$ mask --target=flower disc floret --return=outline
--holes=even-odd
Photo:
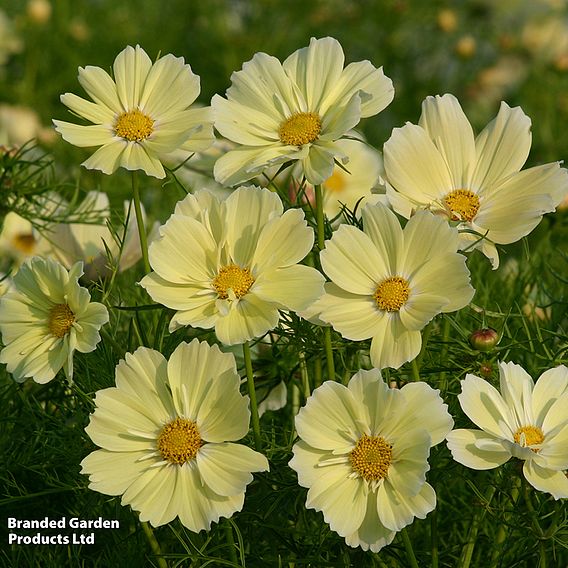
[[[295,113],[281,123],[278,133],[282,143],[289,145],[301,146],[315,141],[321,133],[322,122],[320,117],[317,113],[311,112],[302,112],[300,113]]]
[[[251,274],[250,269],[242,267],[232,264],[221,268],[213,280],[212,285],[220,299],[227,299],[231,290],[237,298],[242,298],[250,289],[254,283],[254,279]]]
[[[392,446],[382,436],[369,436],[364,434],[357,443],[355,448],[349,453],[349,460],[354,472],[363,478],[368,481],[375,481],[386,478],[392,461]]]
[[[48,320],[48,329],[51,334],[58,338],[62,338],[68,333],[76,319],[75,315],[67,303],[62,303],[61,304],[57,304],[52,307],[49,313]]]
[[[545,437],[541,429],[537,426],[527,425],[529,426],[522,426],[514,433],[513,438],[515,442],[523,447],[536,445],[544,443]]]
[[[201,438],[197,425],[194,421],[178,417],[175,420],[166,424],[158,436],[157,447],[163,459],[171,463],[181,465],[195,458],[199,449],[203,446],[204,442]]]
[[[116,135],[128,141],[135,142],[139,142],[145,140],[152,134],[153,130],[154,120],[137,109],[122,113],[117,117],[114,129]]]
[[[398,276],[394,276],[386,279],[379,284],[373,296],[375,300],[377,307],[382,310],[391,312],[400,310],[402,306],[406,303],[410,295],[410,287],[408,281],[402,277]]]
[[[480,201],[478,196],[470,190],[460,189],[452,191],[445,196],[444,201],[445,204],[451,213],[451,219],[455,221],[458,220],[471,222],[474,219],[478,212],[480,207]]]

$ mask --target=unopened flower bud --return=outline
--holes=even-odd
[[[485,328],[476,331],[471,334],[469,338],[470,345],[476,350],[484,352],[491,351],[495,346],[498,342],[499,338],[498,333],[494,329],[490,328]]]

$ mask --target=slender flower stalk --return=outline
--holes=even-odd
[[[261,450],[262,445],[260,433],[260,427],[258,407],[255,388],[250,346],[248,342],[243,343],[243,351],[247,380],[247,385],[249,394],[251,409],[251,418],[255,443],[255,447],[257,451]]]
[[[509,522],[512,514],[509,512],[505,512],[498,528],[494,541],[493,551],[491,557],[490,568],[496,568],[500,563],[503,550],[502,547],[507,538],[509,530]],[[513,476],[509,500],[510,502],[509,511],[515,511],[520,492],[521,476]]]
[[[154,532],[152,528],[148,522],[141,522],[142,529],[156,558],[155,558],[159,568],[167,568],[167,562],[163,557],[161,548],[155,536]]]
[[[132,188],[137,224],[139,234],[141,250],[145,273],[148,274],[152,271],[148,257],[148,247],[146,233],[142,211],[139,189],[139,181],[136,171],[132,171],[131,175],[132,177]]]
[[[401,530],[401,535],[405,548],[406,554],[409,564],[412,568],[419,568],[413,549],[411,541],[406,528]]]
[[[323,199],[322,186],[319,184],[315,186],[316,204],[317,237],[318,247],[321,252],[325,247],[325,227],[324,222]]]
[[[317,237],[319,251],[322,251],[325,247],[325,226],[323,206],[323,197],[322,188],[319,184],[315,186],[316,204]],[[328,376],[328,380],[335,380],[335,369],[333,355],[333,350],[331,342],[331,328],[326,326],[324,329],[324,346],[326,357]]]
[[[486,491],[485,496],[485,502],[483,507],[477,511],[472,520],[469,529],[467,542],[462,551],[458,568],[469,568],[476,542],[478,532],[489,505],[496,491],[494,486],[489,486]]]

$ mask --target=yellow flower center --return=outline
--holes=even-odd
[[[317,139],[321,131],[322,122],[318,114],[313,112],[302,112],[295,113],[281,123],[278,133],[280,139],[283,144],[299,146],[312,142]]]
[[[158,449],[163,459],[171,463],[181,465],[195,458],[199,449],[205,444],[201,438],[196,423],[190,420],[178,417],[173,421],[165,425],[161,431],[157,443]]]
[[[49,332],[57,338],[62,338],[68,333],[75,320],[75,315],[67,304],[55,304],[49,312],[48,325]]]
[[[326,190],[331,192],[338,193],[344,190],[346,186],[346,174],[337,167],[335,167],[332,174],[323,184]]]
[[[220,299],[227,299],[229,296],[229,290],[232,290],[236,298],[240,298],[248,292],[255,280],[252,276],[249,268],[242,268],[234,264],[231,264],[220,269],[218,274],[213,280],[212,284]]]
[[[458,189],[452,191],[445,196],[444,202],[452,214],[452,220],[458,220],[471,222],[478,212],[480,205],[480,200],[476,194],[469,190],[462,189]]]
[[[523,447],[535,445],[540,444],[544,441],[544,435],[542,431],[539,427],[535,426],[523,426],[516,431],[514,435],[514,441]],[[533,451],[538,451],[538,449],[533,449]]]
[[[154,120],[137,109],[125,112],[118,116],[114,129],[116,135],[126,140],[139,142],[145,140],[152,134],[153,130]]]
[[[358,441],[356,447],[349,453],[349,460],[354,471],[367,481],[373,481],[385,478],[387,477],[389,467],[392,462],[392,446],[386,442],[384,438],[364,434]]]
[[[13,247],[25,254],[30,254],[34,251],[36,243],[35,237],[30,233],[22,233],[15,235],[12,241]]]
[[[409,297],[410,293],[409,283],[403,277],[395,276],[387,279],[379,284],[373,296],[379,309],[390,312],[399,310],[405,304]]]

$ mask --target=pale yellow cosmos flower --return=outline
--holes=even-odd
[[[264,53],[258,53],[231,77],[232,84],[226,93],[226,99],[216,94],[212,99],[215,127],[224,137],[241,146],[229,151],[216,162],[214,172],[216,180],[226,185],[235,185],[251,179],[269,167],[296,160],[301,164],[302,174],[312,184],[320,184],[332,175],[335,159],[347,162],[348,158],[337,142],[363,118],[375,115],[389,105],[395,95],[392,81],[368,61],[352,63],[344,68],[344,52],[338,41],[330,37],[320,39],[312,38],[308,47],[297,50],[282,63],[277,59]]]
[[[311,316],[318,315],[320,320],[330,324],[346,339],[359,341],[371,338],[370,356],[373,366],[380,368],[397,368],[416,357],[421,349],[421,330],[435,315],[461,309],[469,303],[474,294],[464,256],[457,253],[458,235],[455,228],[450,228],[444,220],[427,211],[420,211],[413,216],[403,229],[394,213],[381,203],[367,205],[362,212],[363,231],[352,225],[341,225],[326,245],[320,256],[323,269],[332,281],[325,285],[326,293],[309,309]]]
[[[469,468],[483,470],[496,468],[514,457],[524,461],[523,468],[524,477],[537,490],[549,493],[556,499],[568,498],[568,480],[565,473],[568,467],[568,368],[562,365],[544,372],[535,383],[528,373],[518,364],[501,362],[499,366],[500,382],[499,391],[484,379],[470,374],[461,382],[462,390],[458,397],[461,407],[470,420],[481,429],[456,429],[447,435],[448,446],[455,460]]]
[[[394,129],[391,138],[384,144],[384,163],[387,181],[387,196],[395,211],[408,218],[418,209],[427,208],[444,216],[460,228],[460,245],[462,249],[476,247],[491,260],[494,268],[499,266],[499,256],[495,244],[509,244],[517,241],[531,232],[542,219],[543,214],[553,211],[568,193],[568,172],[557,162],[537,166],[521,171],[531,148],[530,118],[518,107],[512,108],[503,102],[495,119],[476,137],[456,97],[447,95],[425,98],[418,126],[408,123],[401,128]]]
[[[230,517],[243,507],[246,486],[253,480],[252,472],[266,471],[269,467],[265,456],[243,445],[234,443],[248,433],[250,416],[248,397],[241,395],[234,357],[195,339],[190,343],[180,343],[168,360],[158,351],[141,347],[121,360],[116,369],[116,387],[98,391],[95,400],[96,408],[85,431],[100,448],[83,459],[81,472],[89,476],[89,488],[107,495],[122,495],[121,502],[140,512],[140,521],[148,521],[155,526],[166,524],[178,517],[183,525],[194,532],[208,529],[222,517]]]
[[[368,371],[360,371],[352,377],[347,387],[329,380],[314,391],[296,417],[295,424],[300,440],[293,448],[294,456],[289,465],[297,472],[299,484],[308,488],[306,507],[322,511],[326,522],[351,546],[375,552],[391,543],[397,531],[414,521],[414,517],[423,518],[436,507],[436,493],[426,481],[426,473],[429,469],[428,458],[431,447],[441,442],[453,426],[453,421],[437,390],[422,382],[411,383],[400,389],[389,389],[377,369]]]
[[[57,120],[53,121],[56,129],[68,143],[81,147],[101,147],[81,165],[110,174],[120,167],[130,170],[143,170],[146,174],[159,178],[166,177],[160,158],[181,148],[188,153],[205,149],[213,143],[212,122],[209,108],[191,107],[200,92],[200,81],[183,58],[177,58],[170,54],[163,56],[154,63],[138,44],[135,48],[128,46],[116,58],[113,65],[114,79],[102,68],[90,66],[79,68],[79,81],[93,102],[81,98],[71,93],[62,94],[61,100],[70,110],[93,124],[88,126],[79,125]]]
[[[90,295],[87,289],[79,285],[78,280],[82,273],[82,263],[77,263],[68,271],[56,261],[35,257],[25,262],[13,279],[9,290],[0,300],[0,330],[4,347],[0,354],[0,362],[7,364],[7,369],[19,383],[29,377],[39,383],[50,382],[62,367],[70,381],[73,376],[73,355],[75,351],[86,353],[93,351],[100,340],[99,329],[110,319],[105,305],[90,301]]]
[[[225,344],[238,344],[263,335],[278,325],[281,310],[302,311],[323,294],[323,276],[314,268],[299,264],[311,250],[314,240],[313,230],[308,226],[301,209],[284,210],[279,196],[266,189],[251,186],[238,188],[224,202],[205,190],[189,196],[177,204],[174,214],[160,230],[160,236],[149,246],[149,258],[153,271],[140,282],[154,300],[176,311],[170,323],[171,331],[187,325],[209,329],[213,327],[219,340]]]

